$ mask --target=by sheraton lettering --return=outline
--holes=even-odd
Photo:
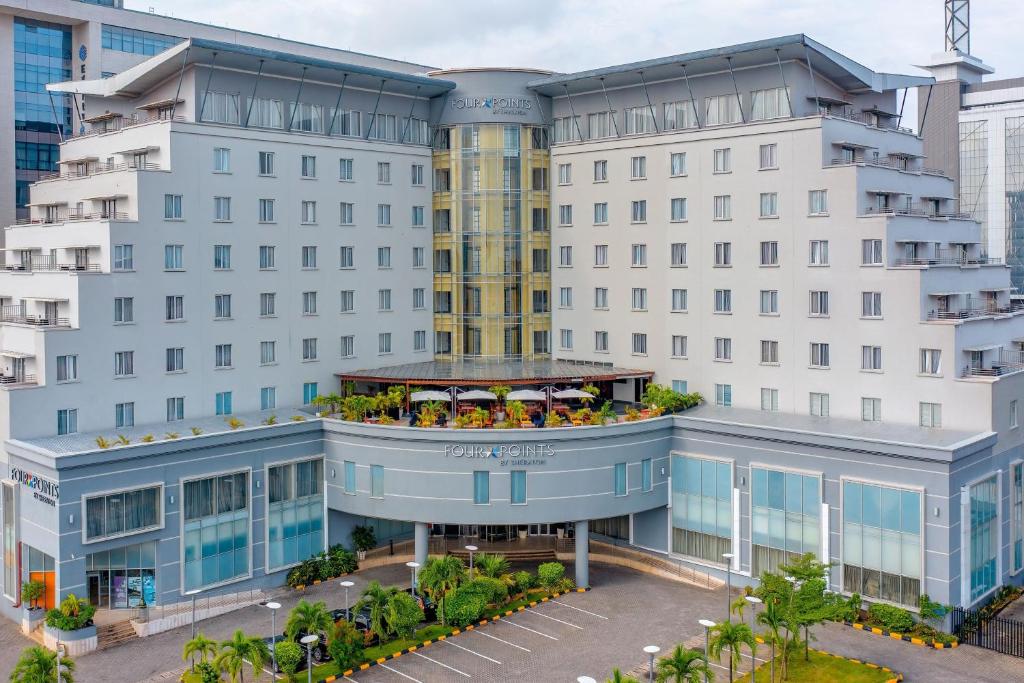
[[[59,498],[59,484],[43,478],[19,468],[11,468],[11,479],[32,490],[34,498],[52,506],[56,506],[56,502]]]

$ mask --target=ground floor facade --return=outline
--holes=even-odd
[[[576,555],[575,579],[589,584],[587,553],[591,535],[664,555],[735,583],[747,582],[807,551],[831,562],[830,588],[912,608],[924,592],[942,603],[976,605],[1003,583],[1021,581],[1024,462],[1016,451],[994,453],[995,436],[920,430],[851,432],[839,421],[765,423],[756,413],[701,408],[678,415],[598,427],[508,430],[429,429],[310,419],[112,448],[57,452],[38,444],[10,441],[0,490],[3,560],[1,611],[12,620],[22,619],[21,585],[35,579],[46,587],[38,606],[52,607],[71,592],[106,610],[175,605],[197,595],[212,596],[283,584],[287,570],[335,543],[349,544],[353,526],[372,525],[380,544],[412,539],[417,561],[454,543],[495,549],[542,543]]]

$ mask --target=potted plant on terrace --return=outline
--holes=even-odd
[[[34,630],[45,616],[45,610],[38,606],[38,600],[43,597],[45,590],[45,585],[42,581],[31,580],[22,584],[21,597],[25,606],[23,616],[23,631],[29,633]]]
[[[508,421],[519,427],[526,419],[526,407],[521,401],[510,401],[505,407],[506,409]]]
[[[376,547],[377,541],[373,527],[364,525],[360,525],[353,528],[351,534],[352,538],[357,554],[357,559],[361,561],[365,560],[367,551]]]
[[[505,408],[504,403],[507,396],[511,391],[511,387],[507,385],[497,385],[489,387],[488,390],[496,396],[498,404],[495,416],[496,421],[503,421],[505,418]]]

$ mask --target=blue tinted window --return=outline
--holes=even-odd
[[[916,534],[920,533],[920,494],[916,492],[904,491],[901,494],[902,522],[902,531],[909,533]]]
[[[527,495],[527,474],[525,470],[513,470],[511,473],[511,504],[525,504]]]
[[[356,493],[356,467],[354,461],[344,461],[344,489],[346,493],[352,494]]]
[[[752,483],[753,506],[766,507],[768,503],[767,482],[767,472],[759,468],[754,468],[751,473]]]
[[[489,504],[489,471],[474,471],[474,504]]]
[[[882,488],[881,493],[882,527],[889,530],[899,530],[901,526],[900,509],[900,491],[888,488]]]
[[[702,495],[709,497],[715,497],[717,492],[716,479],[717,463],[707,460],[702,462]]]
[[[642,491],[651,491],[653,486],[652,479],[652,459],[645,459],[641,461],[642,479]]]
[[[623,496],[627,495],[627,474],[626,463],[617,463],[614,467],[614,496]]]
[[[768,506],[773,509],[780,510],[785,510],[785,473],[777,471],[768,471]]]
[[[181,42],[182,38],[122,27],[103,25],[101,36],[101,44],[103,48],[116,51],[150,56],[158,54]]]
[[[843,504],[845,521],[857,523],[861,522],[862,517],[861,513],[862,503],[862,484],[854,482],[844,482]]]
[[[732,481],[731,468],[729,463],[717,463],[717,499],[727,501],[731,500],[732,494]]]
[[[800,474],[786,473],[786,510],[790,512],[802,512],[802,478]]]
[[[879,487],[871,485],[863,485],[863,523],[870,526],[881,527],[881,510],[880,491]]]

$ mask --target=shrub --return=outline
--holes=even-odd
[[[539,564],[537,574],[540,585],[546,590],[553,590],[564,576],[565,568],[561,563],[554,562]]]
[[[470,583],[457,589],[446,599],[444,610],[447,624],[454,627],[461,628],[478,620],[485,610],[487,605],[486,598],[478,589],[474,589]]]
[[[97,609],[85,600],[79,598],[73,594],[68,594],[59,607],[48,611],[46,617],[46,626],[66,631],[73,631],[84,627],[92,618]]]
[[[220,673],[212,663],[204,661],[196,664],[195,669],[201,683],[219,683],[221,679]]]
[[[501,605],[508,599],[508,590],[506,585],[500,579],[484,576],[479,576],[464,586],[464,590],[475,592],[481,595],[485,598],[487,604]]]
[[[277,424],[278,420],[276,416],[272,414],[263,420],[262,424],[268,426]]]
[[[244,422],[236,417],[232,417],[226,421],[231,430],[235,430],[245,426]]]
[[[546,416],[544,423],[545,427],[558,427],[562,426],[562,418],[554,411],[549,411]]]
[[[112,443],[108,440],[102,436],[97,436],[95,442],[100,449],[107,449],[111,447]]]
[[[290,420],[296,422],[302,422],[306,420],[307,419],[303,416],[299,415],[295,415],[290,418]]]
[[[568,577],[564,577],[560,580],[559,580],[555,586],[555,590],[558,592],[563,593],[569,592],[575,589],[576,587],[574,580]]]
[[[294,675],[298,668],[304,657],[304,653],[302,648],[299,644],[292,640],[282,640],[275,643],[275,655],[277,664],[280,669],[285,675],[289,681],[294,680]]]
[[[868,614],[870,619],[884,629],[891,632],[903,633],[913,628],[915,623],[913,617],[910,612],[902,608],[880,603],[876,603],[869,605]]]
[[[533,587],[535,581],[535,577],[527,571],[518,571],[513,574],[513,581],[517,592],[525,595],[528,590]]]
[[[202,434],[203,432],[202,428],[193,426],[192,428],[191,426],[191,432],[193,436],[197,436]]]
[[[131,443],[130,439],[126,436],[122,434],[123,435],[118,435],[117,440],[116,438],[116,443],[123,446],[129,445]]]
[[[330,547],[327,553],[328,563],[330,566],[331,574],[329,578],[353,572],[358,568],[357,558],[353,552],[345,548],[340,543]]]
[[[835,618],[842,621],[855,622],[859,619],[862,605],[862,597],[857,593],[853,593],[849,599],[839,601],[836,607]]]
[[[35,580],[31,580],[22,584],[22,599],[30,603],[33,610],[36,606],[36,601],[43,596],[45,589],[45,583]]]
[[[165,439],[170,440],[174,440],[179,438],[180,434],[176,432],[169,432],[165,433]]]
[[[365,657],[364,652],[365,643],[364,635],[349,622],[342,620],[335,624],[328,643],[328,652],[341,673],[360,664]]]
[[[313,568],[308,560],[291,569],[286,576],[286,584],[290,587],[294,588],[311,584],[314,579],[312,572]]]
[[[356,550],[365,551],[372,549],[377,546],[377,541],[373,527],[369,526],[355,526],[351,532],[352,539]]]
[[[419,606],[417,600],[405,592],[397,592],[389,596],[387,609],[388,613],[386,619],[388,628],[395,636],[403,638],[411,637],[416,627],[424,618],[424,612]]]
[[[639,410],[632,407],[627,407],[625,411],[625,421],[630,422],[641,420],[640,419],[641,416]]]
[[[151,434],[146,434],[141,437],[141,441],[145,443],[150,443],[154,441],[155,437]]]

